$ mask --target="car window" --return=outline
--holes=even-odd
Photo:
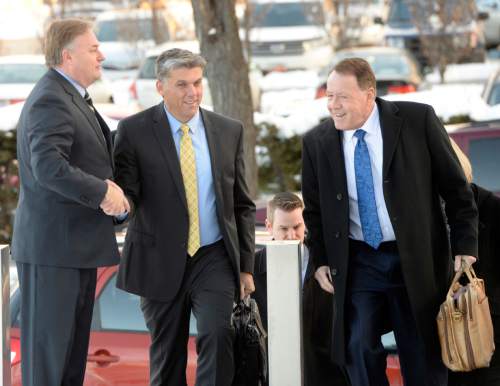
[[[138,75],[139,79],[156,79],[155,70],[155,68],[156,56],[152,56],[146,58],[141,67]]]
[[[129,41],[133,42],[139,40],[154,40],[154,32],[152,18],[128,18],[126,19],[115,19],[99,21],[96,26],[97,32],[97,37],[100,42]],[[158,35],[160,38],[160,42],[164,42],[168,40],[168,29],[165,20],[162,18],[158,18]]]
[[[0,83],[9,84],[20,83],[24,83],[29,84],[36,83],[43,75],[47,71],[47,67],[43,64],[33,63],[10,63],[8,64],[0,64]]]
[[[500,104],[500,82],[496,82],[498,83],[493,84],[490,94],[487,101],[488,105],[493,106],[499,104]]]
[[[498,192],[500,191],[500,175],[498,172],[498,165],[500,165],[500,152],[497,150],[500,149],[500,138],[482,138],[478,139],[471,139],[469,145],[469,156],[472,166],[474,182],[480,186],[491,191]]]
[[[324,24],[324,17],[320,2],[314,3],[291,2],[289,3],[278,3],[274,4],[270,3],[264,4],[254,4],[252,14],[252,27],[283,27],[296,26],[319,25]]]
[[[140,297],[121,290],[116,287],[116,272],[108,281],[96,302],[94,309],[94,314],[93,329],[140,332],[148,332],[140,306]],[[196,321],[193,315],[191,315],[190,324],[190,335],[197,335]]]

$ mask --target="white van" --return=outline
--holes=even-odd
[[[248,39],[250,46],[250,61],[263,71],[269,71],[275,69],[317,69],[326,65],[332,57],[332,47],[329,34],[329,29],[326,24],[322,1],[318,0],[249,0],[248,5],[248,11],[250,26],[248,33]],[[245,31],[241,30],[242,42],[245,38]]]

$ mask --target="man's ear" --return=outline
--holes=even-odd
[[[270,235],[271,233],[272,235],[272,230],[273,226],[271,222],[266,218],[265,221],[265,225],[266,229]]]

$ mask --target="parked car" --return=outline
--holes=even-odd
[[[156,84],[155,63],[158,56],[164,51],[173,48],[180,48],[189,50],[196,53],[200,53],[199,42],[195,41],[189,41],[169,42],[148,51],[145,59],[141,65],[136,79],[132,83],[129,90],[132,98],[136,100],[140,108],[144,109],[159,103],[161,98],[156,89]],[[262,76],[260,71],[249,71],[250,88],[254,109],[258,110],[260,103],[260,95],[259,80]],[[207,79],[203,77],[203,86],[204,90],[202,103],[210,109],[213,105]]]
[[[320,82],[317,92],[316,98],[324,96],[326,91],[326,83],[329,72],[340,61],[347,58],[360,57],[368,61],[374,72],[377,80],[377,95],[380,96],[393,93],[404,93],[416,91],[422,82],[422,74],[420,70],[420,66],[414,57],[407,50],[394,47],[360,47],[340,50],[336,53],[328,66],[323,68],[320,72]]]
[[[436,39],[445,34],[445,36],[452,36],[458,50],[463,50],[463,55],[458,58],[458,62],[482,62],[485,58],[485,43],[484,34],[480,24],[476,21],[486,18],[486,14],[468,14],[464,11],[461,18],[452,24],[450,28],[444,28],[444,32],[440,32],[440,29],[433,26],[434,16],[428,7],[420,6],[416,6],[414,12],[418,14],[419,24],[419,30],[415,23],[415,18],[410,7],[410,0],[393,0],[390,5],[389,13],[386,26],[384,32],[384,39],[387,45],[396,47],[405,48],[412,52],[419,62],[424,66],[428,66],[428,60],[424,54],[421,41],[421,36],[431,39]],[[455,12],[456,5],[454,1],[448,0],[445,5],[448,12]]]
[[[498,69],[491,73],[485,84],[482,92],[480,98],[477,98],[477,102],[474,104],[470,115],[472,120],[477,121],[487,121],[500,119],[500,69]]]
[[[134,10],[124,10],[105,12],[97,16],[95,23],[96,36],[100,42],[100,49],[106,58],[102,64],[103,68],[117,70],[129,70],[138,67],[144,58],[147,49],[151,48],[158,44],[168,41],[170,37],[169,26],[167,22],[167,17],[165,12],[159,12],[157,19],[153,23],[153,16],[151,10],[136,9]]]
[[[98,269],[97,285],[84,386],[109,386],[128,385],[145,386],[149,385],[149,351],[150,339],[139,304],[140,300],[138,296],[117,289],[115,285],[117,272],[117,266],[102,268]],[[20,321],[20,296],[17,288],[11,298],[11,370],[12,386],[21,386],[21,361],[19,321]],[[393,336],[389,335],[385,337],[384,342],[388,350],[387,371],[391,386],[403,386],[399,361],[395,348]],[[188,346],[188,357],[186,374],[188,386],[195,386],[197,353],[195,341],[197,332],[195,318],[191,316]]]
[[[30,93],[36,83],[43,75],[47,70],[45,63],[45,59],[43,55],[15,55],[11,56],[0,56],[0,107],[19,102],[24,101]],[[102,79],[89,86],[88,91],[95,103],[108,103],[113,101],[111,89],[107,81]]]
[[[500,159],[500,120],[496,120],[488,122],[475,123],[456,129],[450,130],[450,135],[457,143],[468,157],[471,163],[473,172],[473,182],[482,187],[495,193],[500,196],[500,175],[499,171]]]
[[[248,38],[251,55],[250,61],[263,71],[270,71],[274,69],[317,69],[325,65],[332,52],[332,48],[324,14],[322,0],[250,0],[248,4],[249,25]],[[245,40],[245,31],[241,30],[240,34],[243,42]],[[244,25],[241,21],[240,25]]]
[[[487,14],[488,16],[484,22],[484,27],[485,43],[488,48],[498,46],[500,43],[500,0],[476,0],[477,9],[482,12]]]

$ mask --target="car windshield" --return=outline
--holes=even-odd
[[[411,15],[410,10],[407,4],[400,0],[394,0],[390,8],[387,24],[392,27],[408,27],[412,26]]]
[[[276,3],[254,4],[252,15],[252,27],[278,27],[299,26],[322,25],[324,22],[324,16],[322,10],[321,2],[314,3],[298,2],[292,2],[288,3]]]
[[[353,52],[351,53],[339,54],[334,61],[334,65],[344,59],[352,57],[359,57],[365,59],[371,66],[375,74],[376,78],[385,78],[389,76],[401,77],[410,75],[410,67],[407,56],[395,54],[375,54],[367,52]]]
[[[0,83],[7,84],[29,84],[36,83],[42,76],[47,70],[47,68],[44,64],[32,63],[10,63],[8,64],[0,64]]]
[[[156,79],[155,70],[155,68],[156,56],[152,57],[147,57],[144,62],[140,70],[139,75],[139,79]]]
[[[488,105],[492,106],[500,104],[500,82],[498,82],[493,85],[493,86],[487,102],[489,104]]]
[[[154,32],[153,23],[151,18],[128,18],[126,19],[121,19],[103,20],[97,23],[97,37],[100,42],[129,41],[133,42],[139,40],[154,40]],[[164,42],[168,40],[168,31],[166,23],[162,18],[158,18],[157,21],[159,42]]]

